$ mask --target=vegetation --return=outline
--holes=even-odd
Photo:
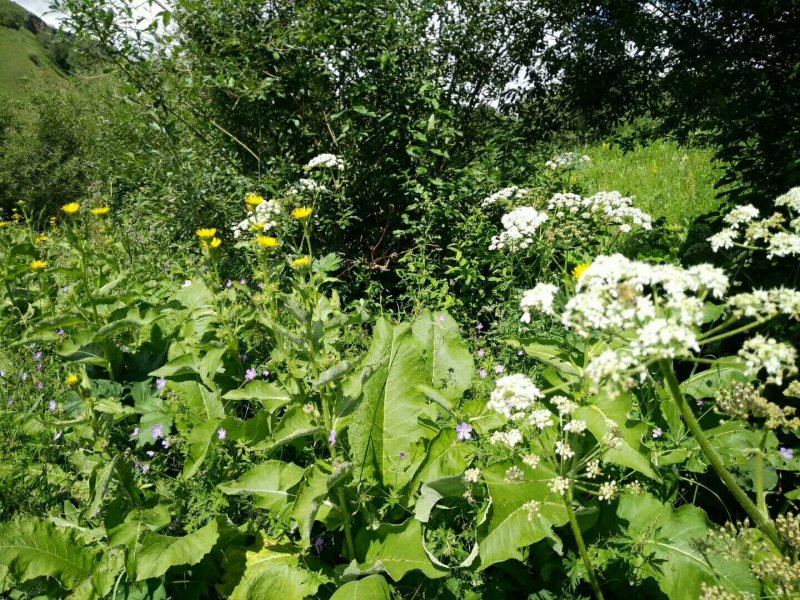
[[[12,100],[0,107],[0,595],[12,598],[332,598],[668,598],[672,599],[789,598],[800,596],[797,450],[800,196],[791,161],[777,151],[797,151],[797,124],[776,117],[794,83],[774,78],[793,61],[796,10],[774,1],[743,10],[724,1],[651,3],[583,2],[298,1],[176,2],[146,16],[127,0],[63,0],[69,34],[59,37],[68,65],[53,81],[19,87],[16,75],[0,83]],[[0,34],[38,44],[26,12],[2,3]],[[0,62],[10,73],[21,54]]]

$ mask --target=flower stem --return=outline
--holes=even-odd
[[[585,566],[596,600],[605,600],[595,573],[574,511],[572,506],[573,492],[572,482],[565,496],[565,503],[570,525],[578,547],[580,555]]]
[[[738,484],[732,474],[728,470],[716,450],[712,447],[684,397],[670,362],[666,360],[660,360],[659,365],[670,393],[677,405],[688,428],[694,436],[703,452],[723,482],[742,507],[777,549],[784,551],[786,546],[778,534],[774,525],[766,513],[761,511],[752,501]]]

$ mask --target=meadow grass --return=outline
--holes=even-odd
[[[44,85],[58,84],[64,80],[54,65],[46,50],[34,34],[23,28],[18,30],[0,26],[0,95],[15,99],[23,99],[29,92],[28,85],[40,79],[44,80]]]
[[[592,157],[592,165],[574,175],[589,195],[601,191],[617,190],[623,194],[635,196],[636,205],[656,218],[665,217],[669,223],[687,225],[696,217],[716,209],[720,204],[719,191],[714,186],[722,175],[722,169],[713,158],[713,151],[709,149],[684,147],[672,141],[657,140],[648,145],[640,146],[627,153],[618,147],[601,144],[586,147],[578,151]]]

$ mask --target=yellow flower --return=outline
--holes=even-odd
[[[9,225],[9,222],[5,221],[0,221],[0,229],[1,229]]]
[[[48,265],[47,261],[39,260],[35,260],[31,262],[30,268],[35,271],[41,271],[45,269]]]
[[[216,249],[222,244],[222,240],[218,238],[214,237],[209,244],[211,249]]]
[[[251,223],[251,228],[255,231],[262,231],[266,228],[266,223]]]
[[[71,374],[66,377],[66,383],[71,386],[72,386],[76,385],[79,381],[79,377],[75,374]]]
[[[313,209],[309,207],[300,207],[294,209],[292,212],[293,219],[294,218],[301,221],[309,218],[313,211]]]
[[[275,249],[280,245],[278,240],[274,237],[270,236],[258,236],[256,239],[257,244],[262,248]]]
[[[245,202],[248,209],[253,210],[262,203],[264,202],[264,198],[258,194],[252,193],[248,193],[245,198]]]
[[[590,263],[583,263],[578,265],[573,269],[572,273],[573,277],[576,281],[579,280],[586,270],[591,266]]]
[[[38,236],[37,234],[36,240],[38,243],[42,243],[47,241],[48,240],[48,236],[44,234],[39,234]]]
[[[196,235],[202,240],[208,240],[214,238],[217,230],[214,228],[202,228],[196,230]]]
[[[304,256],[296,259],[292,261],[292,266],[299,268],[303,268],[309,266],[313,260],[308,256]]]
[[[72,202],[61,206],[61,210],[67,214],[70,215],[77,213],[80,209],[80,204],[76,202]]]
[[[110,211],[110,207],[106,206],[102,206],[104,207],[99,207],[91,209],[90,211],[93,215],[98,216],[106,216]]]

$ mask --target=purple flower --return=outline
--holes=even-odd
[[[227,436],[227,432],[224,428],[220,428],[217,430],[217,434],[218,440],[225,440]]]
[[[793,458],[793,449],[789,448],[781,447],[779,451],[779,453],[783,456],[785,460],[792,460]]]
[[[663,434],[663,432],[661,428],[657,428],[653,429],[652,434],[653,439],[656,439],[660,438]]]
[[[247,285],[248,281],[246,278],[242,278],[239,283],[242,285]]]
[[[444,324],[446,320],[446,316],[443,314],[438,317],[438,319],[439,323]]]
[[[476,326],[476,330],[480,332],[481,331],[484,329],[484,326],[482,322],[478,322]]]
[[[42,357],[43,354],[42,351],[37,351],[34,355],[33,357],[35,361],[39,361]]]
[[[37,369],[38,371],[42,371],[43,367],[43,365],[42,363],[38,363],[37,365]]]
[[[142,463],[140,469],[142,474],[146,474],[149,470],[150,469],[150,465],[148,463],[144,463],[143,465]]]
[[[59,329],[56,333],[57,336],[63,336],[65,333],[66,332],[62,329]]]
[[[48,409],[51,413],[55,412],[57,405],[55,400],[50,400],[48,404]]]
[[[319,557],[324,546],[324,540],[322,537],[318,537],[315,539],[314,546],[315,552],[316,552]]]
[[[328,438],[328,441],[331,446],[335,446],[336,444],[336,433],[334,430],[330,430]]]
[[[399,458],[401,459],[405,459],[407,455],[406,452],[401,451],[399,454]]]
[[[232,280],[228,279],[225,283],[225,287],[227,288],[231,288],[233,284]]]
[[[495,373],[498,374],[503,373],[504,371],[504,366],[502,365],[496,365],[494,368]]]
[[[257,285],[257,286],[259,290],[263,290],[265,287],[264,283],[263,282],[259,282]]]
[[[252,381],[257,376],[257,372],[255,368],[249,368],[245,373],[245,379],[248,381]]]
[[[262,372],[263,377],[268,378],[270,374],[270,371],[266,369],[265,368]]]
[[[472,438],[473,429],[467,422],[463,422],[455,427],[457,434],[457,439],[462,441],[467,440]]]
[[[697,406],[701,408],[704,406],[704,401],[702,400],[697,400],[696,403]]]
[[[156,381],[156,390],[161,391],[166,387],[167,381],[166,379],[162,377],[163,378],[158,378]]]
[[[485,350],[483,349],[479,349],[477,352],[477,356],[480,358],[484,357],[485,355]]]
[[[38,382],[36,386],[37,388],[37,389],[41,390],[44,389],[44,383],[42,382]]]
[[[24,381],[22,382],[27,381],[28,375],[28,374],[23,372],[21,375],[21,380]]]
[[[60,439],[62,435],[62,430],[61,432],[60,430],[56,432],[53,438],[53,441],[56,441]]]
[[[4,377],[6,373],[4,370],[0,369],[0,377]]]
[[[248,357],[247,354],[243,353],[239,355],[242,362],[246,362],[248,361]]]
[[[161,442],[164,449],[168,449],[171,445],[168,439],[164,438]]]
[[[156,424],[151,428],[150,432],[153,438],[158,439],[164,436],[164,427],[160,424]]]
[[[479,377],[482,379],[487,377],[487,373],[488,374],[486,369],[480,369],[479,373]]]
[[[14,399],[9,399],[8,402],[8,406],[13,406],[14,402]]]

